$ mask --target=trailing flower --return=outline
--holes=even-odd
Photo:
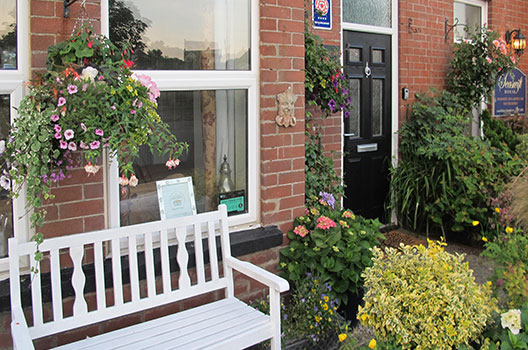
[[[11,197],[18,196],[25,183],[28,210],[34,208],[31,218],[32,226],[41,226],[46,212],[42,209],[43,201],[52,198],[51,187],[69,176],[67,171],[84,163],[87,175],[95,175],[100,169],[98,163],[105,148],[111,149],[119,164],[122,185],[136,186],[139,180],[133,173],[132,163],[137,159],[140,146],[147,144],[151,150],[167,156],[171,162],[167,167],[172,168],[179,164],[178,158],[187,148],[186,143],[179,143],[157,113],[157,99],[160,93],[156,85],[148,76],[131,74],[130,50],[118,48],[103,36],[94,34],[91,28],[83,27],[67,40],[49,48],[46,73],[28,84],[29,92],[21,102],[7,142],[1,144],[3,173],[2,184],[4,188],[11,186]],[[34,238],[39,244],[42,240],[42,235],[37,234]],[[81,150],[81,164],[77,160]]]

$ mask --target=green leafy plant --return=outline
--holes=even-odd
[[[467,110],[460,109],[459,98],[445,91],[433,97],[421,96],[413,106],[411,116],[400,129],[400,160],[397,167],[391,170],[391,208],[395,209],[401,223],[414,230],[449,232],[462,232],[475,240],[479,228],[487,229],[489,213],[495,208],[491,208],[488,199],[500,193],[511,176],[518,175],[523,163],[506,152],[491,146],[487,141],[469,136],[465,133],[467,122]]]
[[[145,144],[149,145],[150,149],[168,157],[167,167],[172,168],[179,163],[178,158],[187,147],[185,143],[179,143],[156,112],[159,91],[155,84],[148,76],[131,74],[130,50],[117,48],[104,36],[96,35],[91,28],[83,27],[67,40],[49,48],[47,62],[47,72],[29,84],[29,91],[22,101],[7,141],[3,140],[0,145],[4,170],[0,182],[3,187],[11,190],[11,197],[18,196],[24,183],[28,209],[34,209],[31,218],[32,226],[42,226],[46,212],[42,209],[43,201],[52,198],[51,188],[68,176],[67,171],[78,165],[73,155],[79,152],[87,162],[85,169],[88,175],[95,174],[99,169],[97,162],[105,148],[111,149],[117,159],[122,176],[120,184],[135,186],[139,180],[133,173],[132,163],[138,157],[139,147]],[[40,243],[44,237],[38,232],[33,239]]]
[[[366,293],[364,299],[365,305],[359,309],[358,318],[362,323],[374,329],[378,338],[383,341],[394,341],[401,345],[402,349],[426,349],[449,350],[460,344],[467,344],[481,334],[496,307],[496,302],[491,296],[491,284],[477,285],[467,263],[463,262],[464,256],[448,254],[443,248],[444,243],[429,241],[429,246],[407,246],[402,244],[399,249],[389,248],[382,249],[373,248],[373,265],[364,271]]]
[[[496,78],[499,73],[506,72],[515,66],[517,59],[513,52],[499,34],[484,27],[478,30],[473,34],[468,34],[468,39],[455,43],[453,51],[453,58],[450,63],[450,70],[446,82],[448,90],[459,97],[461,102],[465,107],[470,109],[479,105],[484,99],[486,102],[495,86]]]
[[[332,113],[343,111],[346,119],[350,113],[351,98],[347,80],[343,74],[338,51],[329,51],[322,43],[321,38],[309,31],[307,26],[305,26],[305,93],[306,99],[310,105],[314,105],[319,107],[323,113],[323,118]]]
[[[363,281],[360,275],[364,269],[371,264],[371,248],[379,244],[379,240],[384,237],[379,231],[380,223],[376,220],[367,219],[354,215],[351,211],[342,209],[337,207],[333,195],[326,193],[320,193],[319,204],[306,209],[306,215],[296,218],[294,222],[294,230],[288,232],[289,245],[281,250],[280,267],[282,271],[282,275],[296,285],[302,280],[307,273],[311,273],[325,277],[332,288],[330,294],[344,304],[348,303],[348,293],[357,293],[362,287]]]
[[[517,147],[521,141],[520,134],[517,133],[505,124],[501,119],[492,117],[489,110],[484,110],[481,115],[481,118],[483,122],[483,131],[486,138],[493,147],[506,151],[512,154],[512,155],[517,153]]]
[[[483,334],[490,340],[488,350],[524,350],[528,349],[528,305],[524,305],[518,309],[511,309],[505,312],[500,315],[500,320],[496,320],[494,327]]]

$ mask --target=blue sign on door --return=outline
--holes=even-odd
[[[321,29],[332,29],[331,6],[331,0],[313,0],[313,27]]]
[[[516,113],[521,114],[525,114],[526,110],[526,75],[519,69],[516,68],[508,72],[501,74],[497,78],[494,94],[493,115],[496,116],[503,116]]]

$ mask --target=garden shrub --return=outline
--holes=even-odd
[[[328,294],[337,299],[347,305],[349,293],[358,293],[364,283],[361,274],[366,267],[371,265],[371,248],[378,245],[383,236],[379,231],[380,224],[378,220],[371,220],[355,215],[351,211],[338,208],[334,197],[327,193],[321,193],[320,203],[307,209],[305,215],[294,219],[294,229],[288,233],[289,245],[281,250],[280,267],[282,271],[282,275],[295,285],[299,284],[307,273],[325,277],[332,289]]]
[[[492,117],[489,110],[484,110],[481,116],[483,123],[483,130],[485,137],[493,147],[509,152],[511,154],[517,154],[517,147],[521,141],[520,135],[507,126],[505,124],[501,119]]]
[[[365,306],[360,308],[358,318],[365,325],[374,329],[378,338],[383,341],[396,341],[404,349],[422,349],[449,350],[460,344],[467,344],[480,335],[496,307],[496,302],[491,296],[491,284],[481,286],[476,283],[467,263],[463,263],[464,255],[453,255],[444,251],[442,243],[429,241],[429,246],[406,246],[402,244],[399,249],[389,248],[384,249],[373,248],[373,266],[366,269],[364,273],[366,293],[364,298]]]
[[[490,211],[488,198],[499,194],[511,176],[519,173],[523,163],[506,152],[491,146],[487,141],[472,137],[464,133],[467,126],[467,112],[460,108],[459,98],[445,91],[434,97],[420,96],[412,108],[412,115],[402,127],[400,131],[400,160],[396,168],[391,169],[391,208],[396,210],[401,224],[414,230],[424,231],[435,230],[470,233],[475,239],[475,229],[486,228],[488,215]],[[475,222],[483,224],[474,228]]]

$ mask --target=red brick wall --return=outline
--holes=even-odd
[[[263,225],[278,225],[283,232],[291,230],[293,218],[303,214],[304,198],[304,43],[304,0],[262,0],[260,4],[260,108],[261,148],[260,152],[261,160],[261,220]],[[290,86],[296,97],[295,110],[296,126],[286,128],[277,125],[275,121],[278,110],[277,95],[287,90]]]

